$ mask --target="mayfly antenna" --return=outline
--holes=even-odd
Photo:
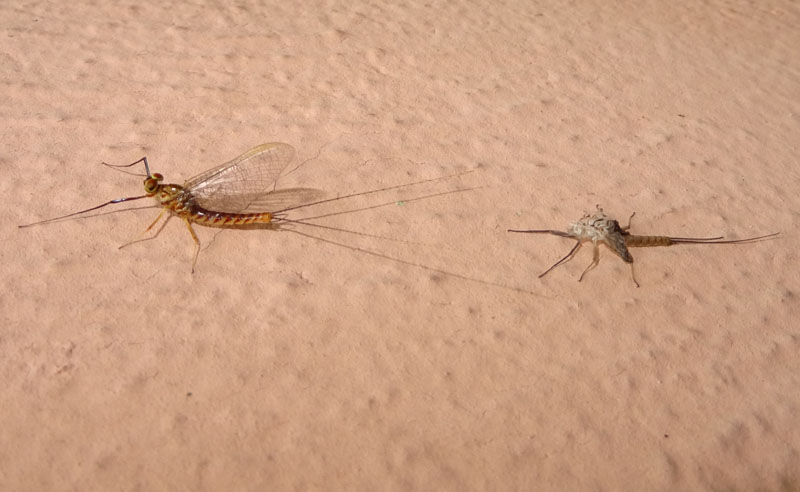
[[[136,200],[149,197],[147,195],[141,195],[143,196],[118,198],[97,206],[88,209],[73,213],[29,224],[21,225],[17,227],[23,228],[57,221],[78,215],[96,210],[103,207],[114,204],[123,202]]]

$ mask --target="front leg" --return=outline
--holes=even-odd
[[[560,265],[569,261],[574,257],[577,252],[581,247],[582,241],[576,239],[576,243],[567,255],[554,264],[544,272],[538,276],[541,278],[551,271],[551,270]]]
[[[630,216],[628,222],[626,226],[621,228],[621,230],[625,232],[629,231],[629,230],[631,226],[631,221],[633,217],[634,217],[636,212],[633,212]]]

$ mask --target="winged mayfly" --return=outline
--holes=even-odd
[[[151,173],[146,156],[130,164],[120,165],[103,164],[113,168],[128,168],[141,163],[145,166],[144,195],[132,197],[118,198],[88,209],[58,217],[20,226],[27,227],[61,220],[87,213],[109,205],[147,198],[154,198],[161,211],[154,221],[145,229],[144,234],[151,230],[166,216],[164,221],[152,237],[132,241],[120,247],[157,237],[172,216],[180,218],[188,229],[195,244],[192,266],[193,272],[199,256],[201,244],[192,224],[231,229],[277,228],[282,224],[300,224],[368,236],[373,235],[305,222],[316,217],[301,219],[289,219],[286,212],[342,199],[401,188],[459,176],[467,173],[461,173],[326,199],[322,199],[324,192],[311,188],[295,188],[277,189],[277,181],[294,157],[295,151],[291,145],[283,143],[266,143],[252,149],[230,161],[199,174],[187,180],[183,185],[165,183],[161,173]],[[405,202],[456,192],[466,191],[472,188],[463,188],[452,191],[414,198]]]

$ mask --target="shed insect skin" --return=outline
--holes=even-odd
[[[630,217],[626,226],[622,227],[617,220],[606,215],[601,207],[597,205],[595,214],[586,213],[580,220],[571,224],[567,231],[547,230],[515,230],[509,229],[508,232],[525,233],[544,233],[574,239],[576,243],[569,253],[541,274],[539,278],[544,276],[556,267],[571,260],[579,250],[584,242],[591,241],[593,245],[593,260],[580,276],[578,282],[599,263],[599,244],[604,244],[623,260],[631,265],[631,277],[637,288],[641,286],[635,278],[633,266],[634,259],[627,249],[634,247],[645,247],[668,246],[679,244],[736,244],[754,242],[778,236],[780,232],[750,238],[735,240],[725,240],[722,236],[707,238],[694,238],[644,235],[633,235],[629,233],[631,219],[635,216],[635,211]]]

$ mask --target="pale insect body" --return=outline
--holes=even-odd
[[[633,259],[627,249],[624,237],[628,228],[630,227],[630,222],[624,229],[620,226],[617,220],[611,218],[604,213],[602,209],[598,206],[596,214],[586,214],[579,220],[571,224],[568,230],[568,234],[582,242],[587,241],[591,241],[596,249],[600,243],[606,244],[609,248],[622,258],[625,262],[632,263]]]
[[[630,228],[630,221],[636,213],[631,215],[625,227],[620,226],[619,222],[605,214],[602,208],[598,205],[594,214],[587,213],[579,220],[571,224],[565,232],[554,230],[509,230],[509,232],[528,233],[545,233],[576,240],[576,244],[569,253],[541,274],[539,279],[556,267],[571,260],[581,247],[584,242],[591,242],[593,246],[593,259],[589,266],[584,270],[578,280],[581,281],[587,272],[596,267],[599,262],[599,245],[604,244],[623,260],[631,265],[631,277],[636,286],[640,287],[633,270],[633,258],[627,248],[632,247],[668,246],[681,243],[694,244],[731,244],[752,242],[776,236],[778,233],[738,240],[723,240],[722,236],[709,238],[686,238],[680,237],[632,235],[628,232]]]

